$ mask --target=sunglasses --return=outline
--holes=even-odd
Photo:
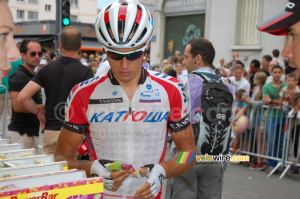
[[[145,50],[147,46],[145,46],[141,48],[133,51],[127,52],[121,52],[106,48],[105,46],[104,48],[107,55],[108,56],[112,59],[116,61],[120,61],[121,60],[125,57],[126,59],[130,61],[134,61],[138,59],[143,55]]]
[[[31,57],[35,57],[38,53],[38,55],[41,59],[42,55],[42,52],[36,52],[34,51],[29,53]]]

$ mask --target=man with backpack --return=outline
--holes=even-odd
[[[229,152],[230,123],[232,118],[232,108],[234,91],[233,87],[222,82],[212,69],[212,65],[215,55],[215,51],[211,42],[203,38],[199,38],[190,40],[185,50],[183,63],[185,64],[190,74],[185,78],[181,79],[185,89],[189,104],[190,119],[194,132],[194,136],[198,155],[227,155]],[[226,162],[203,162],[199,161],[192,169],[180,176],[172,179],[170,187],[171,199],[194,198],[203,198],[216,199],[221,197],[223,182],[223,176],[226,166]]]

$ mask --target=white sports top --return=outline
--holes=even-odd
[[[89,153],[91,160],[100,159],[104,159],[116,161],[121,161],[127,164],[132,164],[136,171],[143,166],[147,164],[155,164],[164,161],[167,143],[167,130],[174,132],[178,132],[183,130],[189,126],[189,119],[187,111],[187,102],[182,83],[175,78],[160,73],[149,71],[143,69],[141,78],[139,81],[139,86],[130,102],[125,92],[111,73],[111,70],[103,76],[98,76],[76,85],[72,90],[67,100],[65,111],[65,120],[64,127],[74,132],[86,135],[89,145]],[[146,177],[128,177],[123,183],[116,193],[105,189],[105,198],[133,198],[137,190],[143,186],[146,182]]]

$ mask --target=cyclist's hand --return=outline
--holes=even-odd
[[[129,174],[122,170],[122,171],[113,172],[113,173],[110,172],[103,166],[108,163],[112,163],[114,161],[99,159],[101,160],[98,160],[94,161],[91,167],[91,174],[92,176],[96,176],[103,177],[104,183],[104,187],[109,190],[113,191],[117,191],[119,187],[120,187],[122,183],[130,174]]]
[[[142,167],[139,171],[140,175],[142,176],[146,176],[148,179],[146,184],[136,192],[135,198],[152,199],[156,197],[160,191],[163,180],[164,179],[166,174],[164,169],[161,165],[157,164],[150,164]]]

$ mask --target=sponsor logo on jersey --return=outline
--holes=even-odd
[[[149,91],[152,87],[150,84],[147,84],[146,87]]]
[[[140,93],[140,97],[139,102],[144,103],[152,103],[161,102],[161,98],[159,92],[159,90],[157,89],[151,90],[151,85],[149,84],[146,86],[148,90],[144,90],[144,91]]]
[[[118,103],[122,103],[123,101],[123,99],[121,98],[111,98],[107,99],[91,99],[89,100],[89,104],[109,104]]]
[[[119,111],[117,112],[108,112],[110,113],[104,112],[94,113],[92,117],[90,119],[90,123],[95,123],[110,122],[108,123],[115,122],[121,122],[130,121],[130,120],[134,122],[146,122],[150,123],[159,122],[167,122],[169,115],[169,111],[165,112],[161,111],[162,112],[157,112],[137,111],[132,111],[132,114],[129,114],[129,111]]]

